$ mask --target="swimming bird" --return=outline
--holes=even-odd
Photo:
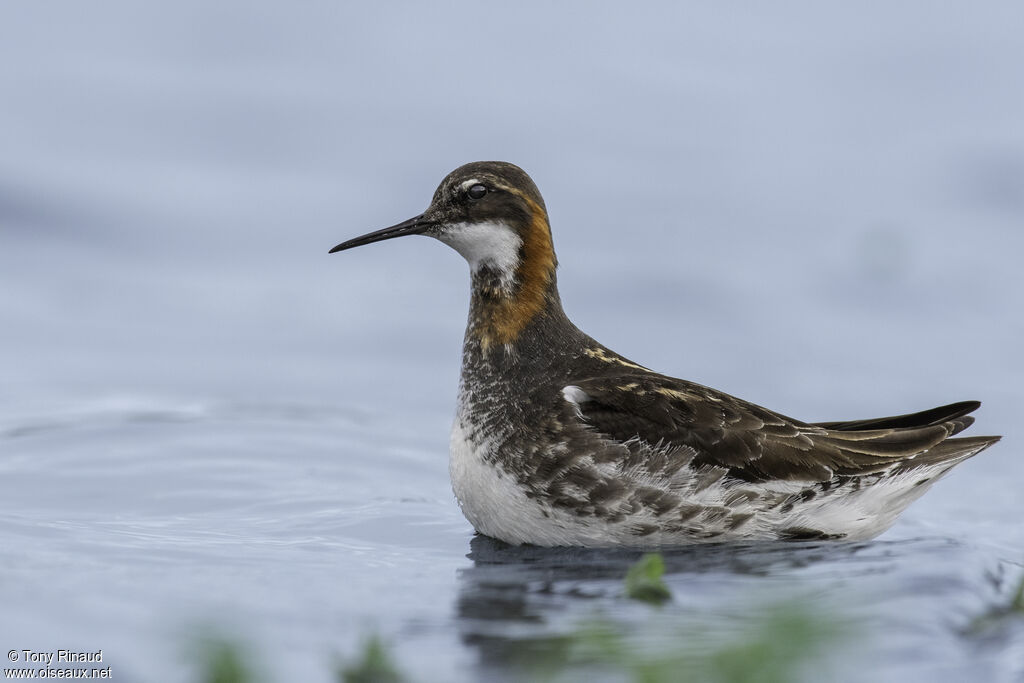
[[[704,542],[792,539],[869,539],[888,529],[903,510],[951,468],[999,440],[996,436],[950,438],[970,426],[978,401],[965,401],[902,416],[808,424],[708,387],[655,372],[603,346],[576,327],[564,313],[556,284],[556,260],[546,207],[537,186],[521,168],[505,162],[473,162],[460,167],[444,178],[424,213],[393,226],[340,243],[330,253],[408,235],[428,235],[457,250],[471,266],[471,292],[456,415],[451,434],[450,473],[454,492],[465,516],[478,532],[509,543],[548,546],[670,546]]]

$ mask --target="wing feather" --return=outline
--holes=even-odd
[[[927,452],[971,423],[966,414],[979,407],[977,402],[965,402],[908,415],[846,422],[804,423],[700,385],[660,375],[625,373],[578,379],[569,387],[581,418],[592,429],[617,442],[640,440],[656,449],[674,445],[689,454],[696,451],[692,465],[724,467],[734,477],[752,481],[779,479],[792,480],[826,481],[837,475],[860,475],[881,471]]]

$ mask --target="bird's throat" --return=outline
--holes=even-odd
[[[557,264],[546,214],[542,207],[533,204],[531,208],[531,220],[522,238],[520,257],[512,274],[496,272],[485,265],[473,271],[472,293],[468,335],[479,340],[482,349],[486,351],[493,347],[513,344],[527,326],[547,309],[559,305],[555,274]]]

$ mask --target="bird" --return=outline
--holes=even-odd
[[[455,417],[450,438],[449,468],[453,491],[463,513],[478,533],[515,545],[598,547],[670,547],[711,542],[868,540],[888,529],[903,510],[956,465],[1000,440],[998,436],[954,437],[972,424],[979,401],[964,401],[909,414],[871,419],[810,423],[795,419],[702,385],[656,372],[605,347],[575,326],[564,312],[556,282],[557,263],[546,205],[535,183],[521,168],[508,162],[484,161],[462,165],[443,178],[424,213],[387,228],[350,239],[330,249],[330,254],[407,235],[430,236],[456,250],[470,264],[471,290]]]

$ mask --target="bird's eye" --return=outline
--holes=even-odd
[[[487,192],[487,188],[482,184],[475,184],[468,189],[468,195],[470,199],[475,200],[481,199]]]

